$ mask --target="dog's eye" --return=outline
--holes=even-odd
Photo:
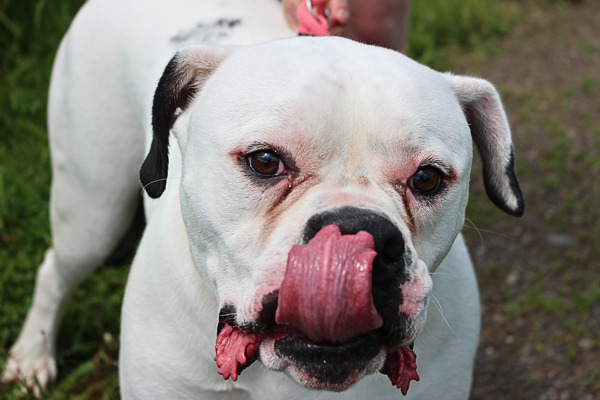
[[[273,177],[282,175],[286,173],[285,167],[280,157],[272,151],[257,151],[247,156],[249,167],[253,172],[262,177]]]
[[[442,180],[442,172],[436,168],[432,166],[422,166],[410,179],[410,186],[416,191],[422,194],[430,195],[434,194],[438,192],[440,188]]]

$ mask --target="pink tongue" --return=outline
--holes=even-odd
[[[371,292],[371,282],[372,264],[376,255],[373,238],[368,232],[360,232],[354,235],[342,235],[339,228],[334,225],[328,225],[320,230],[314,238],[305,246],[294,246],[289,253],[286,272],[279,294],[278,307],[276,311],[276,323],[295,326],[313,341],[339,343],[381,327],[383,320],[374,307]]]

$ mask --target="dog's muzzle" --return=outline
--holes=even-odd
[[[411,380],[418,380],[415,358],[411,345],[415,335],[414,321],[416,316],[403,313],[403,288],[414,279],[412,269],[415,263],[400,231],[389,219],[375,212],[354,207],[344,207],[312,216],[305,226],[302,237],[303,245],[294,246],[289,253],[286,271],[280,289],[263,299],[263,308],[257,324],[251,327],[236,327],[232,318],[222,320],[217,344],[217,363],[223,376],[236,378],[240,370],[257,357],[259,341],[262,361],[273,369],[284,369],[303,385],[316,389],[345,390],[366,374],[379,370],[387,374],[394,384],[406,392]],[[419,313],[426,309],[426,294],[419,301]]]

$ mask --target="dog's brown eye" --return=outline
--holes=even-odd
[[[418,192],[422,194],[429,194],[427,195],[435,194],[439,190],[442,180],[442,174],[437,168],[430,166],[424,166],[419,169],[415,175],[411,178],[410,183],[412,188]]]
[[[248,162],[251,170],[258,175],[264,177],[273,177],[281,175],[286,172],[285,167],[279,156],[271,151],[258,151],[248,155]]]

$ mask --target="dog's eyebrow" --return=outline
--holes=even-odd
[[[431,166],[436,167],[442,171],[445,175],[450,176],[451,176],[455,174],[454,169],[452,166],[438,158],[432,157],[431,157],[424,159],[420,164],[420,166]]]
[[[289,150],[284,147],[280,145],[275,145],[270,143],[264,142],[253,142],[244,149],[244,154],[248,154],[257,151],[265,150],[272,151],[279,155],[288,170],[293,171],[298,171],[294,156]]]
[[[432,166],[437,168],[443,172],[447,176],[451,177],[456,175],[458,167],[447,160],[448,158],[443,156],[443,154],[430,150],[424,150],[419,147],[407,147],[400,149],[396,149],[394,158],[400,162],[410,163],[419,167],[428,166]]]

